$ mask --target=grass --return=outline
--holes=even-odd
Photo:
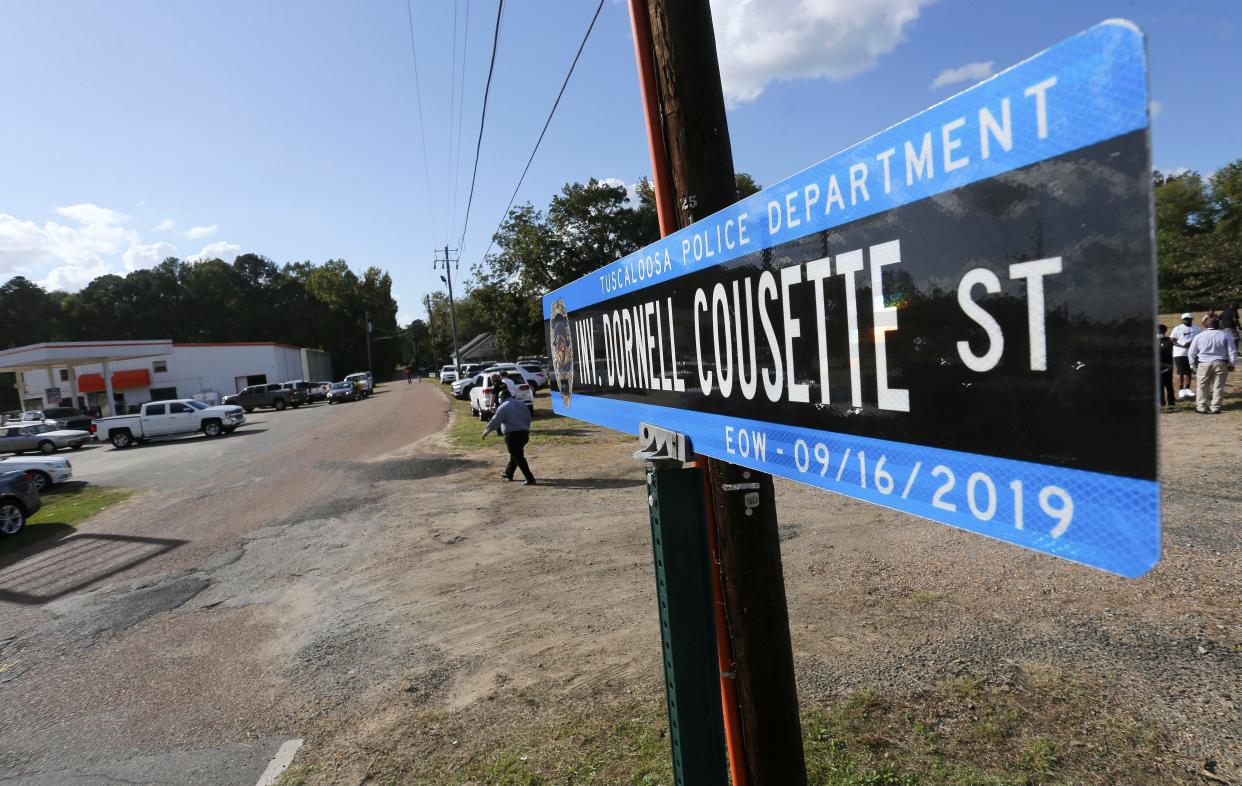
[[[571,445],[610,440],[619,442],[633,440],[631,436],[604,430],[586,423],[557,415],[552,411],[550,396],[542,390],[534,399],[535,407],[531,431],[530,446],[551,445]],[[442,391],[450,402],[455,418],[448,434],[453,445],[460,448],[485,449],[489,448],[499,453],[504,453],[503,439],[494,433],[485,439],[481,435],[486,423],[471,414],[469,401],[453,399],[447,386],[443,386]]]
[[[70,484],[44,492],[42,498],[43,505],[37,514],[28,519],[26,528],[18,535],[0,540],[0,555],[11,553],[49,537],[69,534],[79,525],[109,507],[124,501],[135,494],[136,490]]]
[[[872,692],[855,693],[833,706],[813,710],[805,715],[804,736],[810,785],[827,786],[1038,786],[1045,784],[1097,783],[1100,771],[1110,772],[1110,782],[1133,784],[1195,783],[1193,775],[1170,771],[1162,735],[1136,719],[1109,710],[1107,703],[1108,687],[1103,681],[1073,676],[1046,666],[1027,664],[1013,681],[997,684],[971,677],[950,678],[926,694],[913,696],[878,695]]]
[[[1003,681],[961,676],[914,695],[861,690],[816,706],[803,706],[803,739],[809,786],[1050,786],[1057,784],[1123,783],[1133,786],[1199,783],[1192,771],[1176,769],[1167,754],[1168,738],[1140,720],[1114,710],[1107,701],[1109,687],[1104,680],[1073,675],[1038,664],[1024,664]],[[523,689],[459,713],[431,710],[403,724],[376,747],[368,746],[363,761],[370,761],[364,783],[464,786],[562,786],[578,784],[628,784],[673,786],[664,704],[655,696],[615,701],[604,698],[573,704]],[[318,783],[319,763],[308,762],[286,774],[281,786]]]

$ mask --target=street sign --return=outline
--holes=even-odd
[[[553,406],[557,413],[638,435],[642,423],[688,436],[697,452],[1134,578],[1159,561],[1153,222],[1144,35],[1131,23],[1111,19],[801,172],[545,296],[543,306],[554,369]]]

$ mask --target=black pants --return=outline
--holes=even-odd
[[[1167,368],[1162,367],[1160,371],[1160,380],[1161,402],[1161,406],[1173,406],[1177,399],[1173,382],[1173,370],[1171,367]]]
[[[535,481],[524,454],[524,449],[529,440],[529,431],[510,431],[503,436],[510,458],[504,473],[507,477],[512,478],[516,469],[520,469],[526,481]]]

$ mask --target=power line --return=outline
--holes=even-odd
[[[555,113],[585,46],[604,4],[604,0],[600,0],[581,42],[539,136],[530,155],[496,230],[489,239],[489,244],[481,259],[486,261],[487,255],[494,244],[495,236],[499,231],[513,204]]]
[[[448,234],[457,220],[457,191],[453,185],[456,172],[453,168],[453,118],[456,114],[457,88],[457,10],[459,6],[455,0],[453,4],[453,56],[452,65],[447,69],[451,79],[448,85],[448,158],[444,160],[448,170],[448,186],[445,193],[445,200],[449,203],[445,212],[445,240],[448,240]]]
[[[418,73],[412,7],[412,0],[407,0],[407,9],[413,67],[415,80],[417,108],[424,169],[424,175],[429,214],[434,227],[434,204],[431,197],[429,170],[426,146],[425,131],[423,121],[423,113],[421,105],[421,91]]]
[[[455,223],[456,206],[460,190],[460,166],[461,140],[463,128],[464,93],[469,47],[469,37],[470,0],[466,0],[465,21],[463,35],[461,73],[458,82],[456,150],[453,160],[453,164],[455,176],[452,199],[453,213],[453,219]]]
[[[478,138],[476,144],[476,153],[472,173],[471,185],[463,223],[460,246],[464,239],[467,229],[477,175],[477,170],[485,122],[490,86],[493,77],[501,20],[505,0],[499,0],[494,32],[492,48],[482,107]]]

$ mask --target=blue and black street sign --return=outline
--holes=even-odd
[[[558,413],[637,435],[642,422],[689,435],[693,451],[1135,578],[1156,564],[1160,555],[1156,409],[1155,276],[1145,43],[1135,25],[1115,19],[1098,25],[956,96],[545,297],[544,308],[555,374],[553,406]]]

